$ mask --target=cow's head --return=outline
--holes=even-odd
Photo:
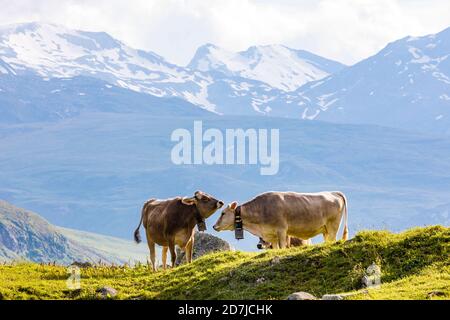
[[[184,197],[181,202],[186,205],[195,205],[200,213],[201,216],[206,219],[212,215],[215,211],[221,208],[225,204],[221,201],[216,199],[210,195],[201,191],[196,191],[193,197]]]
[[[270,242],[266,242],[263,238],[259,238],[259,243],[257,244],[257,248],[260,249],[270,249],[272,248],[272,244]]]
[[[235,201],[230,204],[222,211],[221,215],[214,226],[213,225],[214,230],[218,231],[229,230],[234,230],[235,218],[235,211],[238,205],[239,204]]]

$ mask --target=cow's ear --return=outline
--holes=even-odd
[[[238,203],[235,201],[231,203],[230,206],[231,209],[234,210],[237,208]]]
[[[185,198],[181,198],[183,199],[181,200],[183,204],[188,205],[195,205],[196,203],[196,202],[195,198],[183,197]]]
[[[201,191],[196,191],[194,195],[195,197],[196,198],[200,200],[203,194],[203,192]]]

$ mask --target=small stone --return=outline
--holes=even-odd
[[[256,281],[257,284],[261,284],[265,282],[265,278],[263,276],[262,278],[258,278]]]
[[[372,263],[366,270],[364,275],[361,280],[362,287],[365,288],[378,288],[381,284],[381,269],[376,263]]]
[[[306,292],[295,292],[288,296],[287,300],[317,300],[317,298],[311,294]]]
[[[106,299],[113,298],[117,295],[117,290],[116,290],[113,288],[106,286],[105,286],[96,290],[96,291],[100,296],[102,299]]]
[[[322,296],[322,300],[344,300],[344,299],[341,295],[335,294],[326,294]]]

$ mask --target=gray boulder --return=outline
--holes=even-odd
[[[113,298],[117,296],[117,290],[116,290],[113,288],[106,286],[105,286],[96,290],[96,294],[97,293],[99,298],[104,299],[108,299]]]
[[[211,252],[223,251],[227,251],[232,249],[231,245],[226,241],[222,239],[207,233],[201,232],[196,232],[195,235],[194,241],[193,260]],[[186,262],[185,253],[181,249],[177,247],[177,255],[176,266]]]
[[[305,292],[295,292],[297,293],[292,293],[292,294],[288,296],[287,300],[317,300],[317,298],[313,295],[309,293]]]

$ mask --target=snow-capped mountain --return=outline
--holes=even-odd
[[[234,53],[211,44],[207,44],[199,48],[188,66],[189,68],[205,72],[216,71],[223,73],[230,76],[237,76],[263,82],[275,88],[285,91],[293,91],[308,82],[322,79],[329,75],[339,71],[346,67],[338,62],[326,59],[306,51],[292,49],[282,45],[251,46],[247,51]]]
[[[0,53],[4,61],[12,66],[18,71],[23,70],[25,66],[34,70],[41,76],[50,77],[70,77],[80,75],[95,75],[107,77],[116,76],[117,80],[121,79],[128,80],[132,79],[136,81],[151,79],[158,81],[179,81],[187,76],[182,70],[168,63],[161,57],[153,53],[135,50],[114,39],[104,32],[92,32],[74,31],[58,25],[33,23],[28,23],[4,27],[0,29]]]
[[[0,27],[0,74],[13,74],[18,76],[31,73],[45,79],[56,78],[71,78],[79,76],[95,78],[108,82],[112,85],[160,97],[178,97],[209,111],[221,114],[278,114],[267,104],[283,94],[283,90],[293,90],[306,81],[320,78],[343,67],[341,64],[327,60],[306,52],[292,50],[282,46],[252,47],[244,53],[239,54],[242,58],[241,71],[225,73],[199,67],[197,70],[194,62],[201,60],[201,47],[189,67],[182,67],[169,63],[162,57],[152,52],[134,49],[102,32],[91,32],[72,30],[59,25],[40,23],[26,23]],[[298,110],[294,111],[295,116],[299,117]],[[276,75],[271,82],[271,74]],[[292,113],[287,111],[282,116]]]
[[[192,111],[191,104],[222,115],[259,115],[322,120],[345,123],[364,123],[450,134],[450,28],[437,34],[420,37],[407,37],[391,43],[377,54],[349,67],[304,51],[290,49],[279,45],[252,47],[243,52],[233,53],[210,44],[200,47],[187,67],[173,65],[155,53],[134,49],[102,32],[77,31],[53,24],[27,23],[0,28],[0,113],[11,119],[40,119],[37,109],[33,109],[34,102],[53,101],[57,112],[52,114],[50,105],[42,107],[47,116],[56,117],[79,114],[79,97],[83,96],[83,108],[87,109],[101,97],[105,97],[104,90],[110,86],[107,97],[116,110],[121,103],[128,110],[132,105],[126,101],[140,100],[140,106],[145,105],[146,98],[135,93],[163,98],[180,98],[190,103],[187,108]],[[85,97],[87,90],[81,81],[94,82],[101,92],[98,96]],[[65,97],[64,91],[73,87],[63,85],[67,79],[75,79],[73,90]],[[27,90],[15,89],[14,84],[27,85]],[[18,113],[9,106],[17,106]],[[88,90],[91,95],[95,94],[96,90]],[[100,103],[102,110],[108,107]],[[151,105],[160,103],[152,100]]]
[[[213,81],[208,75],[190,71],[167,62],[164,58],[152,52],[137,50],[132,48],[102,32],[89,32],[72,30],[59,25],[38,23],[28,23],[8,26],[0,28],[0,57],[18,74],[32,72],[47,78],[68,78],[78,76],[87,76],[104,80],[121,87],[157,96],[177,96],[210,110],[214,112],[214,106],[206,99],[207,93],[207,86]]]
[[[317,119],[335,122],[350,123],[365,123],[404,128],[410,130],[415,130],[450,133],[450,28],[439,33],[420,37],[407,37],[391,43],[375,55],[322,80],[306,84],[296,91],[297,97],[294,102],[303,108],[303,119]]]

